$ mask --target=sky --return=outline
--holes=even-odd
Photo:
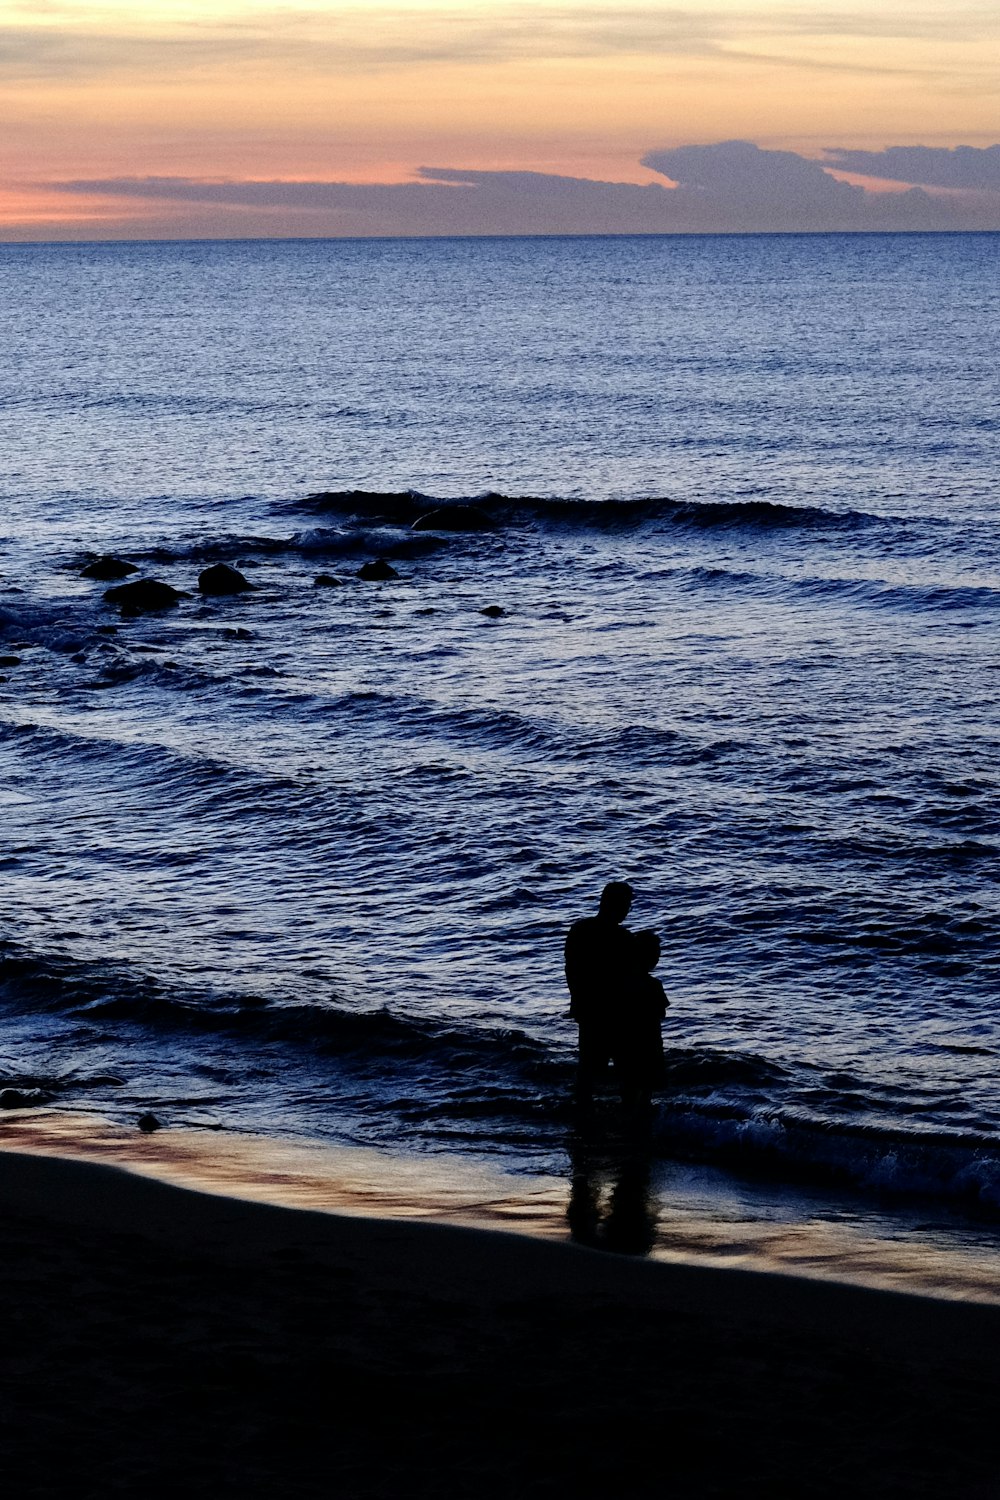
[[[1000,9],[994,0],[785,0],[714,0],[668,5],[655,0],[540,0],[532,4],[492,0],[358,0],[341,6],[313,0],[103,0],[0,0],[0,241],[440,233],[560,233],[834,229],[1000,229]]]

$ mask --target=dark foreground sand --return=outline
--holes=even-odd
[[[207,1197],[95,1165],[0,1152],[2,1427],[0,1477],[9,1496],[469,1497],[570,1495],[633,1496],[999,1496],[1000,1308],[916,1298],[742,1272],[657,1265],[514,1237],[446,1227],[333,1217]]]

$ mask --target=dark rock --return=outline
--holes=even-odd
[[[22,661],[21,657],[14,655],[0,655],[0,667],[11,667],[20,665]]]
[[[218,596],[231,595],[253,590],[255,586],[238,570],[224,563],[220,563],[209,567],[201,572],[198,579],[198,589],[204,595]]]
[[[104,597],[106,601],[119,607],[126,614],[158,611],[177,607],[180,600],[191,596],[157,579],[141,579],[105,591]]]
[[[469,504],[455,504],[442,506],[417,518],[413,523],[411,529],[419,531],[427,530],[466,531],[490,529],[493,525],[491,517],[479,507]]]
[[[145,1133],[151,1133],[163,1128],[162,1124],[153,1113],[147,1112],[141,1116],[137,1123],[139,1130]]]
[[[118,633],[119,628],[117,625],[109,624],[103,624],[96,627],[99,633],[112,635]]]
[[[253,632],[245,628],[240,627],[238,628],[228,628],[223,633],[226,637],[231,639],[248,640],[253,638]]]
[[[340,578],[327,573],[321,573],[314,578],[314,587],[335,587],[342,586],[344,581]]]
[[[358,570],[358,577],[367,581],[386,581],[399,578],[399,573],[384,558],[371,562],[366,563]]]
[[[506,612],[500,605],[489,605],[480,609],[479,613],[490,618],[499,618],[505,616]]]
[[[104,555],[94,561],[83,568],[80,576],[101,581],[111,582],[125,577],[139,570],[136,566],[126,561],[110,555]]]

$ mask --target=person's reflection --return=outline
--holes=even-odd
[[[567,1216],[572,1238],[579,1243],[622,1254],[645,1255],[652,1249],[656,1235],[656,1214],[650,1191],[651,1160],[648,1150],[639,1149],[634,1142],[597,1142],[575,1134],[570,1143],[571,1185]]]

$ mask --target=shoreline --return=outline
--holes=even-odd
[[[650,1473],[666,1476],[674,1494],[995,1495],[992,1419],[1000,1361],[1000,1309],[745,1271],[651,1262],[464,1227],[294,1210],[190,1191],[113,1167],[4,1150],[0,1156],[5,1331],[0,1358],[6,1395],[0,1454],[6,1470],[34,1495],[101,1494],[440,1496],[648,1492]]]
[[[491,1160],[453,1153],[431,1156],[315,1141],[177,1127],[144,1134],[96,1115],[37,1109],[0,1114],[0,1157],[9,1152],[113,1166],[138,1176],[233,1200],[350,1217],[504,1231],[535,1240],[587,1246],[613,1258],[649,1259],[658,1263],[741,1271],[1000,1306],[1000,1256],[994,1226],[935,1224],[923,1209],[879,1208],[878,1203],[740,1181],[719,1170],[663,1161],[636,1172],[631,1158],[599,1151],[592,1157],[569,1155],[565,1174],[514,1174]]]

